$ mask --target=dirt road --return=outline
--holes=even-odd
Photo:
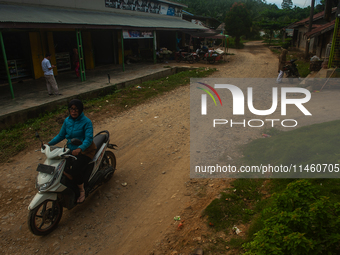
[[[111,254],[119,255],[140,254],[176,254],[175,249],[178,253],[189,254],[197,243],[192,237],[201,236],[205,230],[201,225],[200,213],[222,189],[228,186],[229,180],[207,179],[194,180],[189,178],[190,138],[189,86],[185,86],[115,117],[107,111],[107,119],[101,123],[94,122],[95,133],[105,129],[111,133],[111,141],[119,146],[117,154],[117,170],[112,180],[89,198],[84,203],[70,211],[64,210],[64,214],[57,230],[46,237],[35,237],[28,231],[26,219],[28,213],[27,206],[35,193],[36,164],[44,162],[37,143],[36,151],[25,151],[13,158],[11,162],[1,165],[0,196],[1,205],[0,212],[0,250],[5,254]],[[214,65],[218,70],[213,77],[244,77],[275,78],[277,74],[277,57],[259,43],[253,42],[247,44],[244,50],[230,50],[236,55],[228,56],[228,62]],[[236,147],[260,136],[261,132],[257,131],[246,131],[248,135],[236,134],[230,142],[231,159],[237,157]],[[332,96],[337,103],[339,92],[325,92],[319,96],[321,101]],[[178,223],[173,220],[178,214],[185,220],[183,232],[177,230]],[[316,105],[314,109],[331,110],[328,102],[322,105]],[[327,119],[340,117],[327,114]],[[128,183],[126,187],[121,186],[123,182]],[[88,114],[90,118],[95,116]]]

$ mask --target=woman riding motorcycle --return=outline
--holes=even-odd
[[[53,138],[47,145],[54,145],[60,142],[66,138],[67,140],[68,148],[70,148],[72,155],[78,159],[73,161],[72,166],[64,171],[64,173],[69,179],[74,180],[77,185],[79,189],[80,195],[76,203],[83,203],[85,199],[84,180],[84,176],[83,171],[88,163],[92,160],[96,152],[96,146],[93,141],[93,126],[91,120],[84,115],[83,110],[83,104],[79,99],[74,99],[69,102],[68,107],[70,116],[66,118],[60,131],[58,135]],[[78,146],[71,143],[71,139],[76,138],[82,141],[82,145]]]

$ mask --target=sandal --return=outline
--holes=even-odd
[[[85,190],[81,191],[80,190],[80,195],[78,199],[77,198],[77,203],[80,204],[81,204],[85,201],[86,193],[85,195]]]

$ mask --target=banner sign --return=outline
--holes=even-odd
[[[287,36],[293,36],[294,30],[295,29],[286,29]]]
[[[153,34],[152,31],[148,31],[130,30],[123,30],[123,38],[126,39],[138,39],[149,38],[153,38]]]
[[[105,0],[105,7],[113,8],[117,9],[133,11],[149,13],[160,14],[172,16],[182,17],[182,8],[178,7],[174,5],[170,5],[162,3],[162,4],[155,0],[150,0],[146,1],[140,0]]]

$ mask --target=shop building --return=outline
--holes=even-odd
[[[110,64],[120,64],[124,70],[124,59],[128,55],[138,55],[145,59],[156,60],[156,50],[164,47],[174,51],[180,42],[179,38],[184,37],[184,33],[204,30],[205,28],[182,19],[182,9],[187,6],[165,0],[152,0],[148,1],[132,0],[61,0],[57,1],[45,0],[12,0],[10,1],[0,1],[0,36],[2,48],[0,52],[0,83],[9,83],[13,80],[23,77],[31,77],[35,79],[42,77],[41,62],[47,52],[52,53],[51,62],[56,65],[55,75],[73,68],[73,48],[78,49],[82,74],[82,79],[86,79],[86,70]]]

